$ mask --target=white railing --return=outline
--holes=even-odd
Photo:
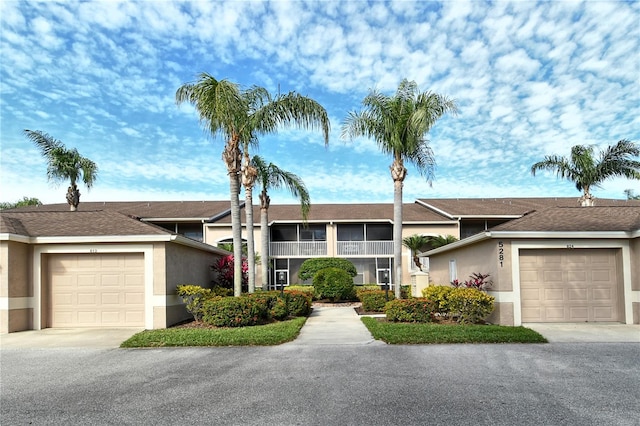
[[[327,242],[308,242],[302,241],[300,242],[270,242],[270,255],[278,257],[295,257],[297,256],[304,257],[327,256]]]
[[[337,241],[337,256],[370,256],[393,255],[393,241]]]

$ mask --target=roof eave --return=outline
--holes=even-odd
[[[419,199],[417,199],[415,204],[419,204],[423,206],[436,212],[437,213],[442,215],[451,219],[455,219],[455,216],[449,213],[437,208],[434,206],[430,204],[424,202]]]

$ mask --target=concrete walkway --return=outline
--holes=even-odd
[[[287,345],[307,346],[324,345],[386,345],[384,342],[376,341],[362,322],[352,306],[337,307],[333,306],[314,306],[313,311],[302,328],[300,333],[296,340],[286,344]]]

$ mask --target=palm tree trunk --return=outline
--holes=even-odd
[[[269,280],[269,264],[270,260],[269,255],[269,241],[268,218],[268,207],[266,208],[261,208],[261,239],[262,253],[261,264],[262,286],[263,290],[268,290]]]
[[[253,236],[254,231],[253,220],[253,211],[252,186],[245,186],[245,210],[246,224],[247,246],[248,272],[248,293],[255,293],[255,244]]]
[[[239,297],[242,293],[242,235],[240,211],[239,199],[240,185],[240,179],[239,175],[241,162],[241,154],[239,148],[239,141],[237,135],[233,135],[226,144],[222,156],[227,166],[230,182],[230,203],[232,230],[234,261],[234,296]]]
[[[402,159],[396,158],[390,169],[394,184],[394,221],[393,230],[394,252],[394,287],[396,299],[401,299],[402,271],[402,222],[403,182],[406,175],[406,169],[403,164]]]
[[[232,225],[233,251],[234,255],[234,296],[236,297],[241,296],[242,292],[242,237],[241,222],[239,200],[239,178],[237,174],[230,174],[230,202]]]

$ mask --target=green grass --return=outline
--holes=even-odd
[[[363,316],[362,321],[372,334],[374,338],[392,344],[438,344],[461,343],[547,343],[546,339],[538,333],[530,329],[521,326],[517,327],[493,325],[470,325],[448,324],[414,323],[398,323],[379,321],[375,318]]]
[[[263,346],[276,345],[294,340],[306,321],[306,317],[299,317],[290,320],[258,326],[231,328],[206,329],[202,328],[173,328],[153,330],[147,330],[136,334],[121,344],[120,348],[163,347],[219,346]]]

